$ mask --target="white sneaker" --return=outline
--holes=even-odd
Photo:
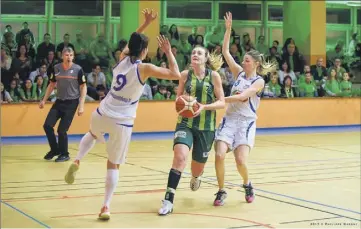
[[[166,200],[162,200],[162,205],[158,212],[159,215],[164,216],[169,214],[173,212],[173,203],[169,202],[171,201]]]
[[[196,177],[198,178],[192,177],[192,179],[190,181],[190,189],[193,191],[197,191],[199,188],[201,184],[201,177]]]

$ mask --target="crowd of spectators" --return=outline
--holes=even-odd
[[[43,42],[35,46],[34,36],[29,27],[28,23],[24,22],[21,30],[15,34],[12,31],[11,25],[7,25],[2,37],[1,48],[1,103],[33,102],[41,100],[45,93],[48,82],[48,75],[52,70],[55,64],[62,62],[61,52],[64,47],[71,47],[75,52],[75,62],[81,66],[86,74],[88,87],[87,101],[93,101],[100,100],[105,97],[111,85],[112,79],[112,68],[119,60],[120,55],[128,41],[120,39],[115,50],[105,38],[104,34],[99,34],[91,43],[84,39],[81,30],[75,31],[75,37],[72,41],[74,34],[66,33],[63,37],[63,42],[53,45],[51,35],[46,32],[43,36]],[[268,61],[276,61],[279,66],[277,71],[264,76],[267,83],[264,90],[263,97],[281,97],[285,98],[302,97],[317,97],[332,96],[343,97],[360,96],[360,90],[352,86],[353,76],[350,72],[352,65],[360,65],[360,44],[357,38],[357,34],[353,34],[348,50],[344,50],[343,42],[337,42],[335,48],[327,52],[326,60],[320,57],[316,63],[307,63],[303,54],[299,51],[295,39],[289,37],[282,46],[276,39],[269,45],[265,44],[265,36],[259,36],[256,41],[252,41],[248,32],[240,35],[233,31],[231,36],[230,50],[231,54],[237,63],[241,64],[246,52],[255,49],[262,53]],[[191,34],[179,33],[177,25],[161,25],[159,32],[169,38],[172,46],[172,50],[181,71],[190,68],[190,55],[193,47],[199,45],[207,48],[211,52],[222,53],[223,34],[221,26],[214,26],[211,31],[203,35],[198,33],[197,27],[193,28]],[[178,82],[148,78],[141,100],[174,100],[176,95]],[[229,95],[235,79],[225,62],[219,72],[221,76],[225,95]],[[164,68],[168,67],[167,59],[164,53],[159,48],[154,56],[147,56],[143,62],[151,63]],[[50,97],[48,101],[56,101],[56,89]]]

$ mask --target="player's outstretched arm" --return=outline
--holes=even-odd
[[[224,16],[226,30],[224,35],[224,39],[222,49],[222,53],[234,77],[236,78],[241,71],[243,71],[243,68],[237,64],[231,55],[229,51],[230,35],[231,35],[232,25],[232,13],[227,11],[226,16]]]
[[[163,50],[166,55],[169,62],[169,69],[158,67],[152,64],[141,64],[140,68],[141,72],[141,77],[143,81],[144,83],[148,77],[153,77],[161,79],[175,80],[179,80],[181,76],[176,60],[174,56],[171,51],[171,47],[169,42],[168,39],[163,36],[158,36],[158,41],[159,47]]]
[[[258,79],[260,80],[255,81],[252,85],[240,94],[231,96],[225,98],[225,101],[228,103],[238,102],[242,102],[246,100],[250,97],[261,91],[264,87],[265,83],[263,79]]]
[[[150,10],[147,8],[143,10],[142,9],[142,14],[143,14],[145,19],[142,25],[138,28],[137,28],[136,32],[139,33],[143,33],[146,28],[158,17],[158,12],[154,12],[152,8],[152,10]],[[126,45],[126,46],[121,54],[120,59],[121,61],[128,53],[129,52],[128,45]]]

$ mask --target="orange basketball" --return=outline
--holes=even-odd
[[[176,105],[176,109],[177,113],[183,117],[188,118],[189,118],[193,117],[195,112],[199,109],[199,106],[196,99],[194,97],[187,95],[183,95],[179,97],[178,98],[175,103]]]

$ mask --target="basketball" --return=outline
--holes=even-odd
[[[194,97],[187,95],[183,95],[179,97],[178,98],[175,103],[176,103],[176,109],[177,113],[183,117],[188,118],[189,118],[193,117],[195,112],[199,109],[199,106],[196,99]]]

